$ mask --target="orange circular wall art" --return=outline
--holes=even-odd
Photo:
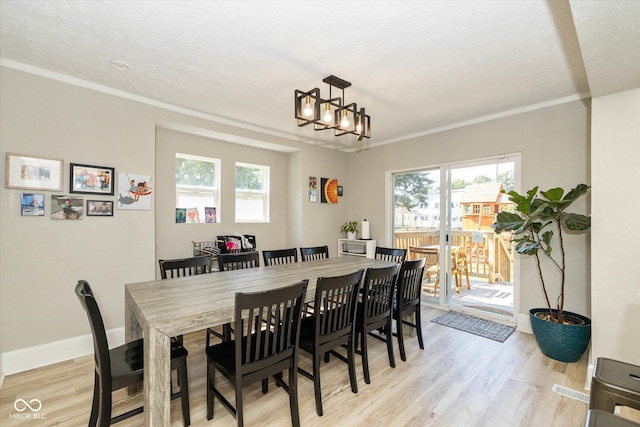
[[[338,180],[329,178],[321,178],[321,184],[322,188],[321,197],[321,203],[338,204]]]

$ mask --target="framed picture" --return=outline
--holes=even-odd
[[[309,191],[309,202],[316,203],[317,201],[317,191],[316,189],[312,189],[310,190]]]
[[[6,188],[30,189],[39,190],[62,191],[63,160],[53,158],[29,156],[11,153],[6,153]]]
[[[331,178],[320,178],[320,203],[338,204],[338,180]]]
[[[309,189],[317,189],[317,178],[315,177],[309,177]]]
[[[339,186],[341,185],[337,186],[337,194],[339,197],[343,196],[343,186]]]
[[[97,200],[87,200],[86,208],[87,216],[113,216],[113,201]]]
[[[44,216],[44,194],[23,193],[21,196],[21,216]]]
[[[118,173],[118,209],[135,210],[151,210],[152,192],[151,181],[152,177],[147,175],[128,173]],[[187,215],[185,210],[184,215]]]
[[[70,163],[70,181],[69,188],[71,193],[114,195],[114,168],[99,166],[95,166]]]
[[[84,201],[83,197],[63,195],[51,195],[51,218],[58,220],[78,220],[83,219],[84,213]]]
[[[214,207],[206,207],[204,208],[205,212],[205,223],[216,223],[217,221],[216,208]]]
[[[176,208],[175,218],[175,222],[178,223],[186,223],[186,212],[187,212],[186,208]]]

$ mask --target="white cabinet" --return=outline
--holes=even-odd
[[[338,239],[338,256],[358,256],[370,258],[375,258],[376,240],[342,239]]]

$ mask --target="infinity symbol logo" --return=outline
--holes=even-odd
[[[20,412],[24,412],[28,408],[33,412],[37,412],[42,408],[42,404],[40,400],[36,399],[31,399],[28,404],[24,399],[17,399],[14,403],[14,407],[16,411]]]

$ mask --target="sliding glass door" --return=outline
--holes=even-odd
[[[425,300],[434,304],[452,306],[467,310],[479,310],[509,317],[513,315],[514,288],[513,283],[513,253],[510,242],[495,234],[491,226],[498,212],[511,209],[512,205],[502,190],[508,191],[514,188],[519,162],[519,156],[504,156],[499,158],[396,173],[392,174],[394,220],[392,221],[395,246],[407,249],[408,259],[427,257],[427,265],[423,281],[423,295]]]

